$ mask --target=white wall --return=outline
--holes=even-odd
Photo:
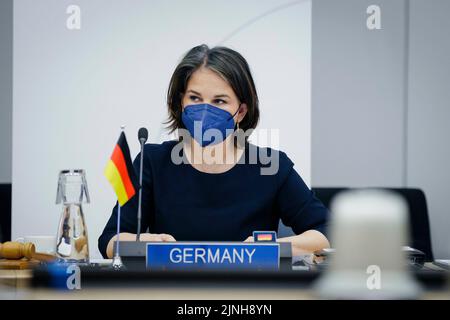
[[[43,1],[15,0],[14,5],[14,64],[12,236],[55,233],[61,208],[54,204],[58,171],[65,168],[86,168],[92,203],[84,207],[89,231],[91,256],[98,257],[97,239],[109,216],[114,202],[113,192],[103,175],[103,171],[119,133],[119,126],[125,123],[133,157],[138,153],[137,130],[142,125],[150,129],[150,142],[159,142],[163,133],[161,123],[166,117],[165,95],[171,74],[183,54],[193,46],[203,43],[213,46],[228,38],[223,44],[240,51],[250,64],[260,96],[262,114],[260,128],[280,128],[280,146],[293,160],[305,180],[310,181],[310,91],[311,1],[301,1],[288,7],[280,7],[280,0],[212,1],[154,0],[150,1],[100,0],[47,0]],[[66,8],[70,3],[81,6],[82,30],[72,31],[66,29]],[[246,26],[229,39],[230,34],[242,25]]]

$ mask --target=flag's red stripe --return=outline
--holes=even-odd
[[[129,200],[135,194],[135,190],[130,178],[123,153],[119,145],[116,145],[113,152],[111,156],[111,160],[113,161],[116,166],[119,173],[120,173],[121,179],[126,191]]]

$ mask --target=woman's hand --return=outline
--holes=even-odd
[[[157,242],[172,242],[176,241],[174,237],[172,235],[166,234],[160,234],[142,233],[140,236],[140,241]],[[136,234],[128,233],[120,233],[120,237],[119,240],[122,241],[136,241]],[[111,239],[108,244],[107,249],[107,254],[108,258],[112,258],[113,256],[113,250],[114,240],[115,242],[117,238],[117,234],[111,238]]]
[[[172,235],[168,234],[163,234],[165,233],[159,234],[144,233],[140,235],[140,239],[141,241],[166,242],[174,242],[176,241],[174,237]]]
[[[290,242],[292,246],[292,255],[296,256],[313,253],[315,251],[330,247],[330,244],[328,240],[321,232],[314,230],[308,230],[301,234],[293,236],[281,238],[277,238],[277,242]],[[244,242],[254,242],[253,236],[249,236]]]

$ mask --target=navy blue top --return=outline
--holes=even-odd
[[[328,211],[307,186],[293,167],[293,163],[284,152],[268,148],[261,148],[251,144],[246,144],[244,164],[238,163],[224,173],[212,174],[199,171],[187,162],[176,165],[171,159],[171,152],[178,141],[167,141],[161,144],[145,144],[144,152],[141,232],[166,233],[181,241],[243,241],[256,230],[277,231],[280,219],[297,234],[312,229],[325,233]],[[137,233],[137,218],[138,196],[136,195],[121,208],[121,232]],[[107,245],[117,230],[117,202],[110,218],[98,240],[99,250],[105,258]],[[258,156],[260,151],[273,157],[272,152],[278,152],[279,166],[277,172],[271,175],[261,175],[261,169],[271,167],[267,162],[267,158],[253,157],[254,153]],[[139,172],[140,155],[132,162],[137,174]],[[181,150],[180,155],[185,158]]]

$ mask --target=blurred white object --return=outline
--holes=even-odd
[[[113,259],[99,259],[91,258],[89,262],[89,263],[93,264],[106,265],[111,265],[113,261]]]
[[[21,237],[16,239],[15,241],[24,243],[29,242],[34,244],[36,249],[36,252],[50,254],[54,254],[55,252],[56,236],[24,236],[26,237]]]
[[[439,260],[439,259],[434,261],[437,263],[438,263],[448,266],[450,266],[450,260],[441,260],[443,259]]]
[[[447,260],[439,259],[434,261],[434,264],[446,270],[450,270],[450,260]],[[450,281],[449,282],[450,284]]]
[[[391,192],[371,189],[344,192],[336,196],[331,207],[332,216],[331,221],[331,246],[336,249],[336,253],[330,258],[329,270],[319,279],[315,288],[320,297],[334,299],[412,299],[418,296],[420,289],[407,268],[406,257],[401,247],[407,244],[409,220],[407,206],[403,198]]]

